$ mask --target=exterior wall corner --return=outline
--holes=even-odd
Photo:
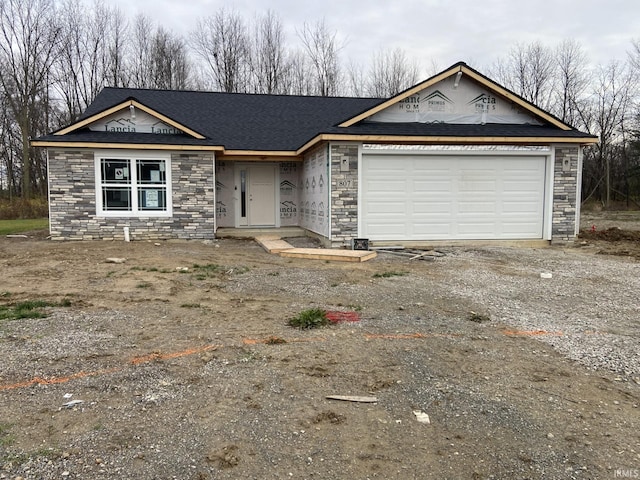
[[[579,210],[579,199],[580,164],[579,159],[580,147],[573,145],[560,145],[555,147],[555,157],[553,171],[552,216],[551,245],[558,245],[567,244],[574,241],[576,235],[577,217]]]

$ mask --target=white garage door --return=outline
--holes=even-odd
[[[476,156],[365,154],[362,159],[362,196],[360,224],[362,237],[377,240],[509,239],[541,239],[543,235],[543,221],[545,182],[545,156],[532,156],[480,155]]]

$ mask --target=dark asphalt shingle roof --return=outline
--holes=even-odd
[[[349,127],[337,127],[343,122],[371,109],[387,99],[271,95],[117,88],[104,88],[79,119],[83,120],[132,99],[186,127],[203,135],[205,139],[199,140],[185,134],[176,136],[139,133],[92,132],[87,128],[73,131],[65,135],[48,135],[37,139],[41,141],[67,142],[168,144],[191,146],[220,146],[228,150],[295,151],[319,134],[335,134],[442,137],[532,137],[583,138],[591,136],[575,130],[566,131],[550,124],[541,126],[532,125],[413,123],[379,123],[363,121]]]
[[[380,103],[382,99],[246,94],[239,94],[187,91],[175,91],[105,88],[81,117],[86,118],[131,98],[208,138],[207,145],[220,145],[229,150],[296,150],[320,132]]]

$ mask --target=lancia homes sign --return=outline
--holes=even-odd
[[[177,135],[182,133],[180,130],[163,122],[143,111],[136,109],[134,113],[127,109],[104,118],[94,123],[89,126],[90,130],[114,133],[145,133],[171,135]]]

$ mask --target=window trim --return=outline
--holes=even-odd
[[[173,216],[172,195],[171,154],[155,151],[121,150],[96,150],[94,154],[95,186],[96,216],[103,217],[138,218],[157,217],[169,217]],[[108,185],[102,178],[102,159],[129,160],[130,183],[122,184],[131,187],[131,210],[104,210],[103,201],[103,188]],[[165,180],[164,187],[166,191],[165,196],[166,210],[141,210],[138,205],[139,188],[148,188],[148,185],[138,182],[138,171],[137,160],[161,160],[165,162]]]

